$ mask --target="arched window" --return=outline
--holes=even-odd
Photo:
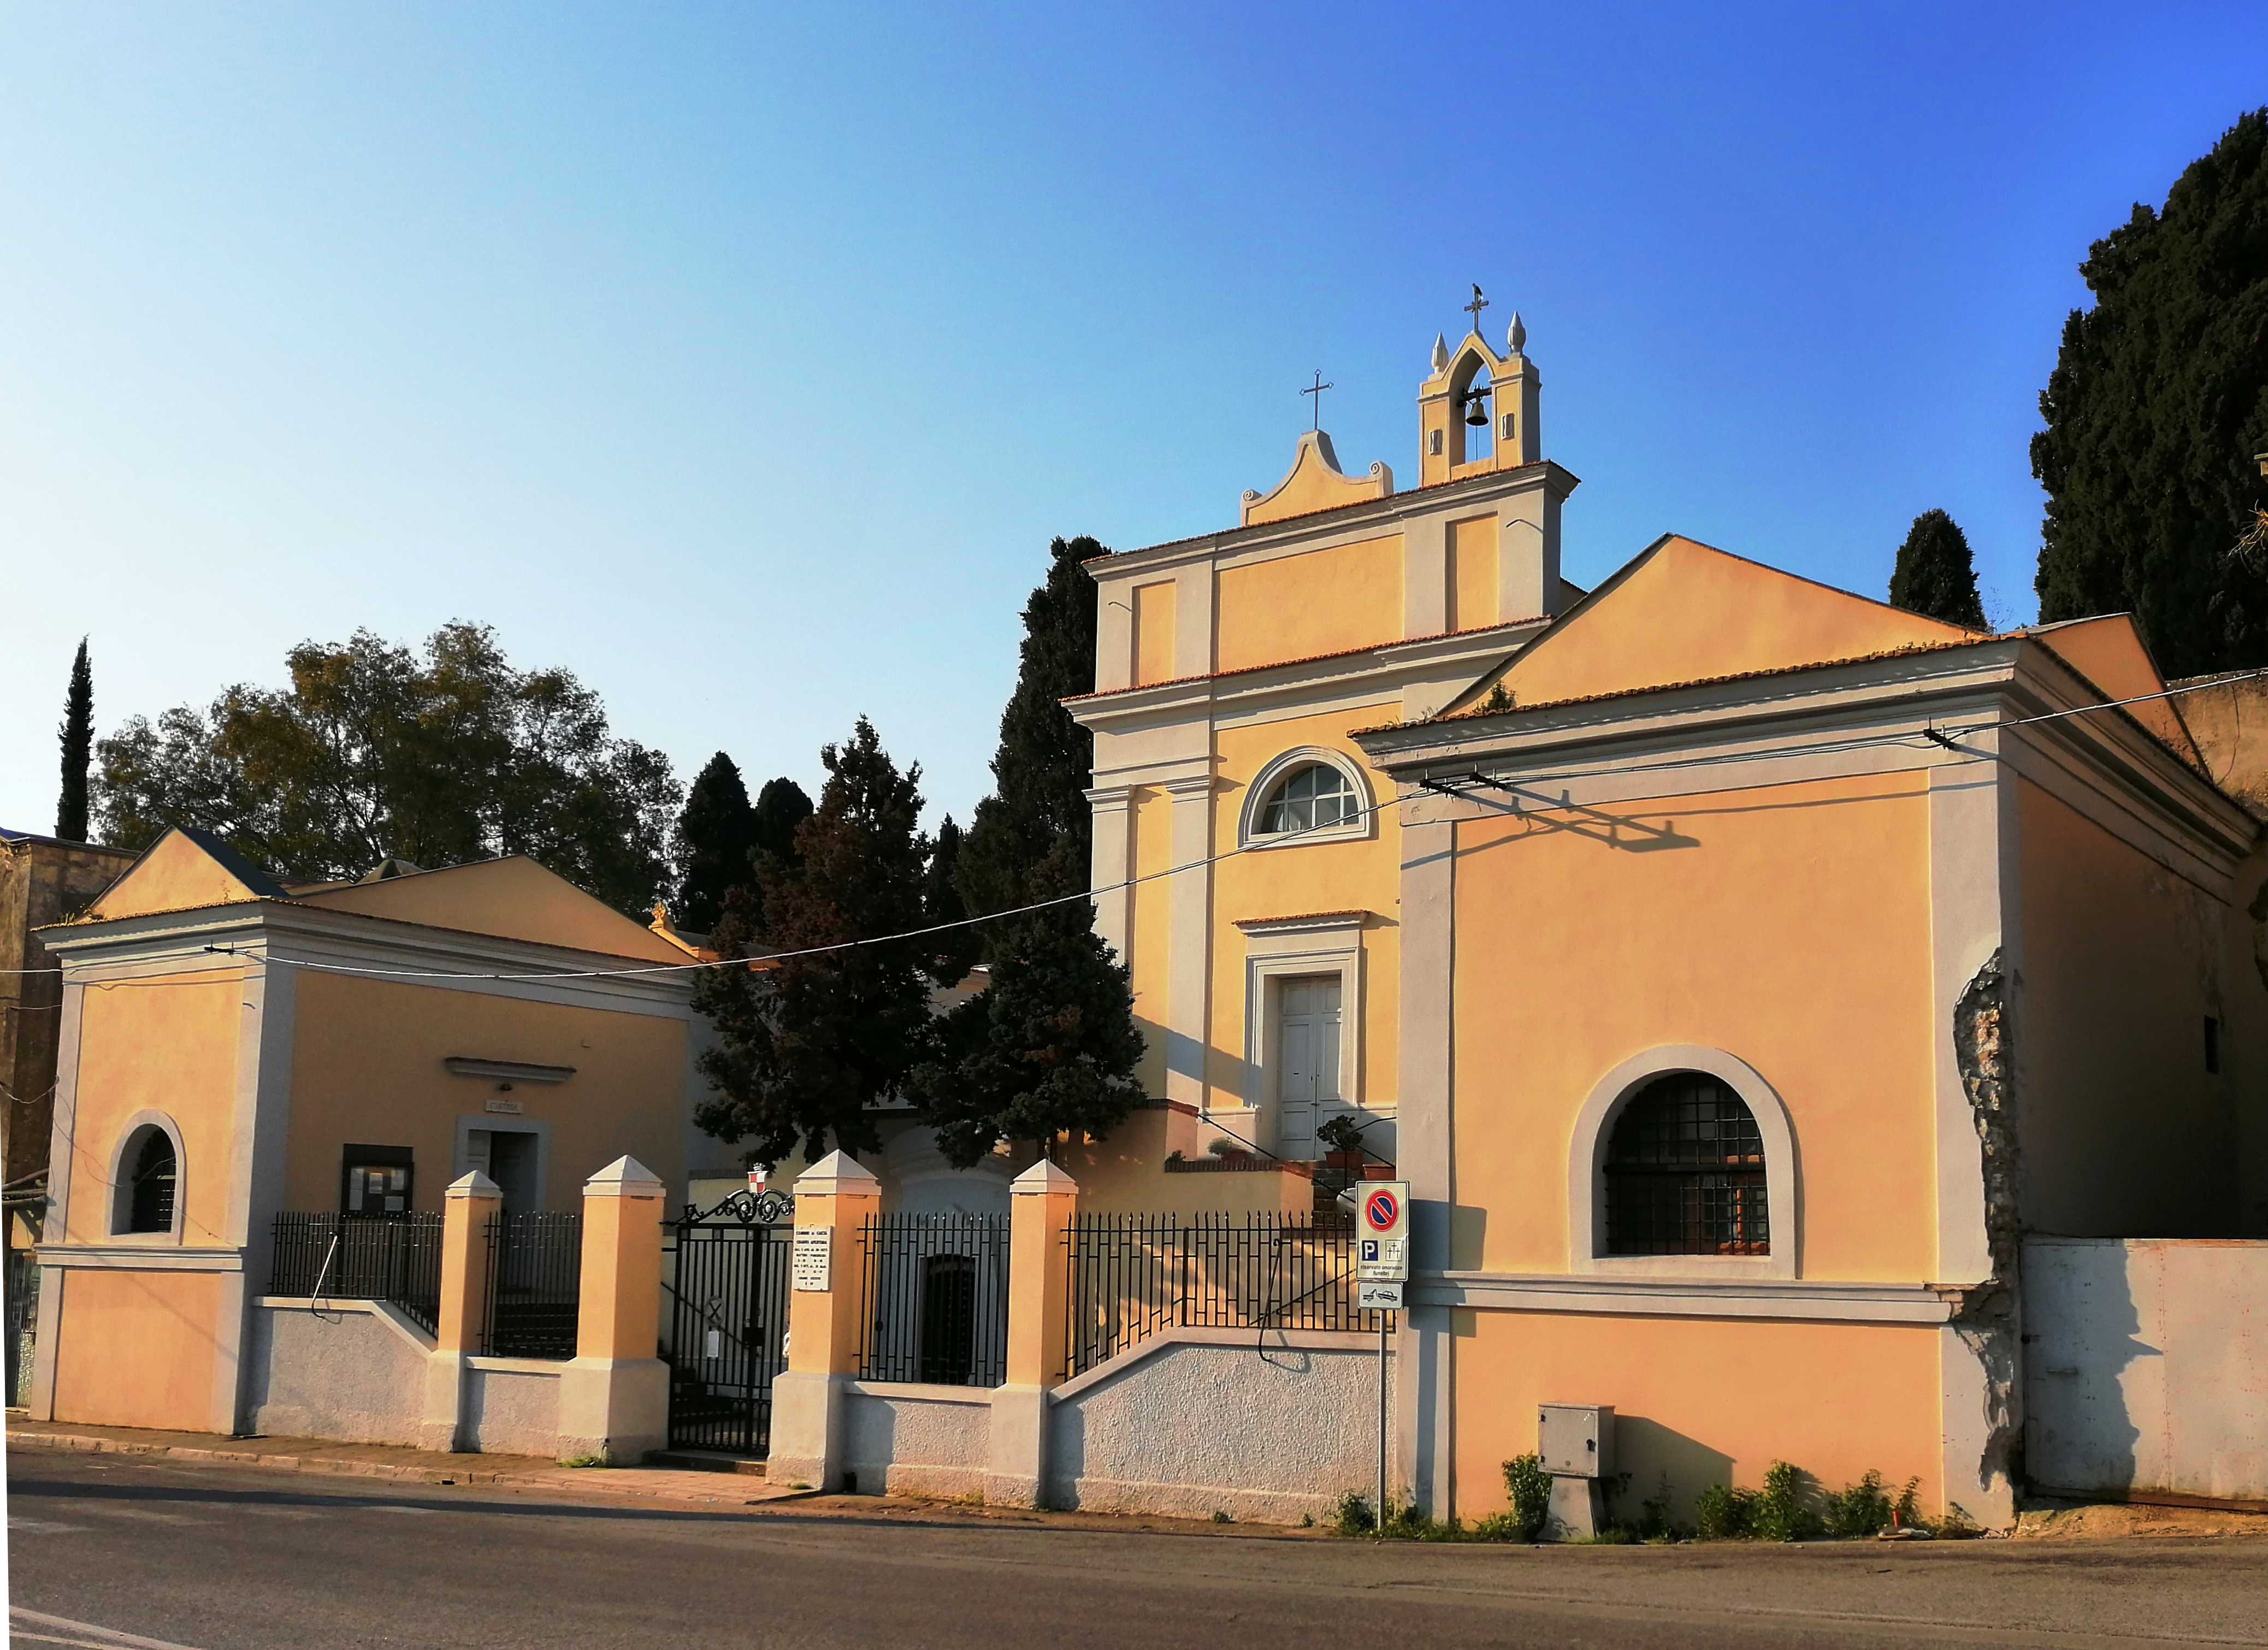
[[[1604,1161],[1606,1253],[1610,1256],[1711,1255],[1763,1256],[1771,1254],[1764,1140],[1749,1107],[1728,1084],[1706,1073],[1686,1071],[1659,1076],[1632,1095],[1615,1122]]]
[[[166,1234],[173,1231],[179,1165],[173,1143],[165,1130],[146,1125],[138,1145],[130,1147],[125,1231],[136,1234]]]
[[[1319,763],[1300,769],[1282,781],[1270,795],[1262,813],[1259,835],[1280,835],[1352,824],[1360,811],[1355,790],[1345,776],[1334,767]]]

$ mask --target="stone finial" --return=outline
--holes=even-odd
[[[1051,1160],[1042,1159],[1017,1175],[1011,1184],[1012,1195],[1040,1195],[1077,1193],[1078,1185],[1074,1178]]]
[[[451,1183],[446,1190],[446,1197],[462,1198],[487,1198],[500,1197],[500,1188],[489,1175],[475,1169]]]
[[[1447,369],[1450,359],[1444,335],[1438,334],[1431,356],[1432,369],[1437,374]]]
[[[1516,310],[1510,323],[1507,334],[1507,343],[1511,353],[1518,354],[1522,351],[1528,333],[1519,313]]]
[[[874,1174],[838,1149],[831,1152],[795,1180],[794,1191],[797,1196],[833,1196],[846,1192],[855,1195],[875,1195],[880,1184]]]
[[[596,1172],[584,1184],[585,1197],[659,1197],[666,1189],[659,1176],[627,1153]]]

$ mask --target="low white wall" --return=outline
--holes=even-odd
[[[1360,1334],[1182,1330],[1157,1337],[1057,1390],[1049,1418],[1046,1503],[1051,1506],[1204,1517],[1220,1510],[1240,1520],[1294,1523],[1302,1514],[1322,1518],[1343,1492],[1375,1487],[1379,1431],[1379,1360],[1376,1339]]]
[[[2023,1250],[2027,1476],[2036,1488],[2088,1494],[2180,1496],[2268,1503],[2268,1241],[2031,1239]]]
[[[252,1313],[247,1409],[249,1428],[256,1433],[415,1446],[420,1443],[428,1358],[432,1344],[395,1310],[381,1303],[359,1300],[325,1301],[320,1307],[270,1297],[258,1301]]]
[[[467,1359],[460,1435],[463,1448],[475,1451],[552,1455],[558,1445],[561,1377],[564,1362],[475,1356]]]
[[[983,1493],[990,1457],[992,1392],[987,1389],[919,1384],[857,1381],[845,1386],[843,1466],[863,1492],[887,1492],[956,1497]]]

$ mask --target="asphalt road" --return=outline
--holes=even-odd
[[[1446,1547],[1086,1530],[969,1520],[940,1524],[801,1506],[746,1513],[307,1477],[161,1462],[20,1451],[8,1459],[10,1601],[16,1642],[257,1650],[266,1646],[1791,1646],[1926,1644],[2078,1646],[2268,1644],[2268,1542],[2174,1541],[1572,1548]]]

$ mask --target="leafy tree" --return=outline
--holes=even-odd
[[[1091,903],[1077,898],[986,926],[985,949],[992,962],[988,989],[950,1009],[935,1028],[933,1054],[911,1083],[948,1160],[967,1167],[1005,1138],[1047,1143],[1065,1132],[1106,1137],[1144,1096],[1132,1074],[1144,1050],[1133,1017],[1128,971],[1094,932]],[[992,764],[997,792],[979,803],[954,878],[965,903],[976,912],[999,911],[1086,892],[1090,878],[1092,741],[1059,701],[1094,689],[1095,591],[1080,562],[1106,552],[1093,538],[1053,541],[1048,576],[1027,601],[1019,681],[1002,718],[1000,743]]]
[[[97,804],[107,842],[131,849],[149,845],[173,822],[202,826],[287,879],[318,880],[351,876],[390,855],[431,866],[524,852],[619,910],[637,915],[666,887],[666,843],[682,793],[664,755],[612,733],[600,698],[564,670],[516,671],[487,627],[456,622],[433,633],[421,657],[364,630],[344,644],[302,643],[287,655],[291,686],[280,691],[238,684],[203,711],[177,706],[152,722],[138,716],[98,746]]]
[[[55,832],[59,839],[74,842],[87,842],[89,823],[89,778],[92,736],[92,700],[91,667],[86,642],[83,637],[72,665],[67,693],[65,718],[58,732],[61,749],[61,784]]]
[[[697,934],[712,931],[723,917],[725,895],[730,888],[750,881],[750,855],[755,841],[755,819],[740,772],[727,754],[717,752],[693,783],[677,827],[680,867],[675,918],[681,926]]]
[[[1978,592],[1971,550],[1964,534],[1946,512],[1933,508],[1917,517],[1897,554],[1889,592],[1890,604],[1906,610],[1980,631],[1987,627]]]
[[[971,913],[986,914],[1086,888],[1090,876],[1091,809],[1084,792],[1092,784],[1093,740],[1064,709],[1061,700],[1094,691],[1097,619],[1096,587],[1080,563],[1108,553],[1097,541],[1085,535],[1052,541],[1048,574],[1026,603],[1019,679],[1000,722],[1000,742],[991,764],[996,792],[977,804],[959,861],[956,884]],[[987,935],[988,947],[1002,937],[996,930]]]
[[[901,773],[863,716],[848,741],[821,752],[828,776],[816,811],[796,829],[794,865],[768,855],[759,868],[765,950],[791,954],[745,969],[705,969],[697,978],[694,1005],[711,1018],[719,1040],[698,1062],[715,1091],[695,1112],[697,1125],[721,1140],[751,1140],[754,1160],[771,1166],[802,1150],[815,1157],[835,1144],[853,1152],[880,1148],[880,1135],[868,1107],[897,1095],[923,1050],[930,1018],[928,991],[937,972],[921,941],[851,944],[921,927],[928,844],[917,829],[922,802],[917,764]],[[712,943],[728,958],[750,956],[756,932],[749,895],[735,890]]]
[[[2045,622],[2127,609],[2136,614],[2161,668],[2175,676],[2268,662],[2268,569],[2235,554],[2264,494],[2252,454],[2268,446],[2268,108],[2246,114],[2173,184],[2161,213],[2137,203],[2128,222],[2093,245],[2080,271],[2096,300],[2067,318],[2058,362],[2040,401],[2046,427],[2031,441],[2032,470],[2049,495],[2036,584]]]

